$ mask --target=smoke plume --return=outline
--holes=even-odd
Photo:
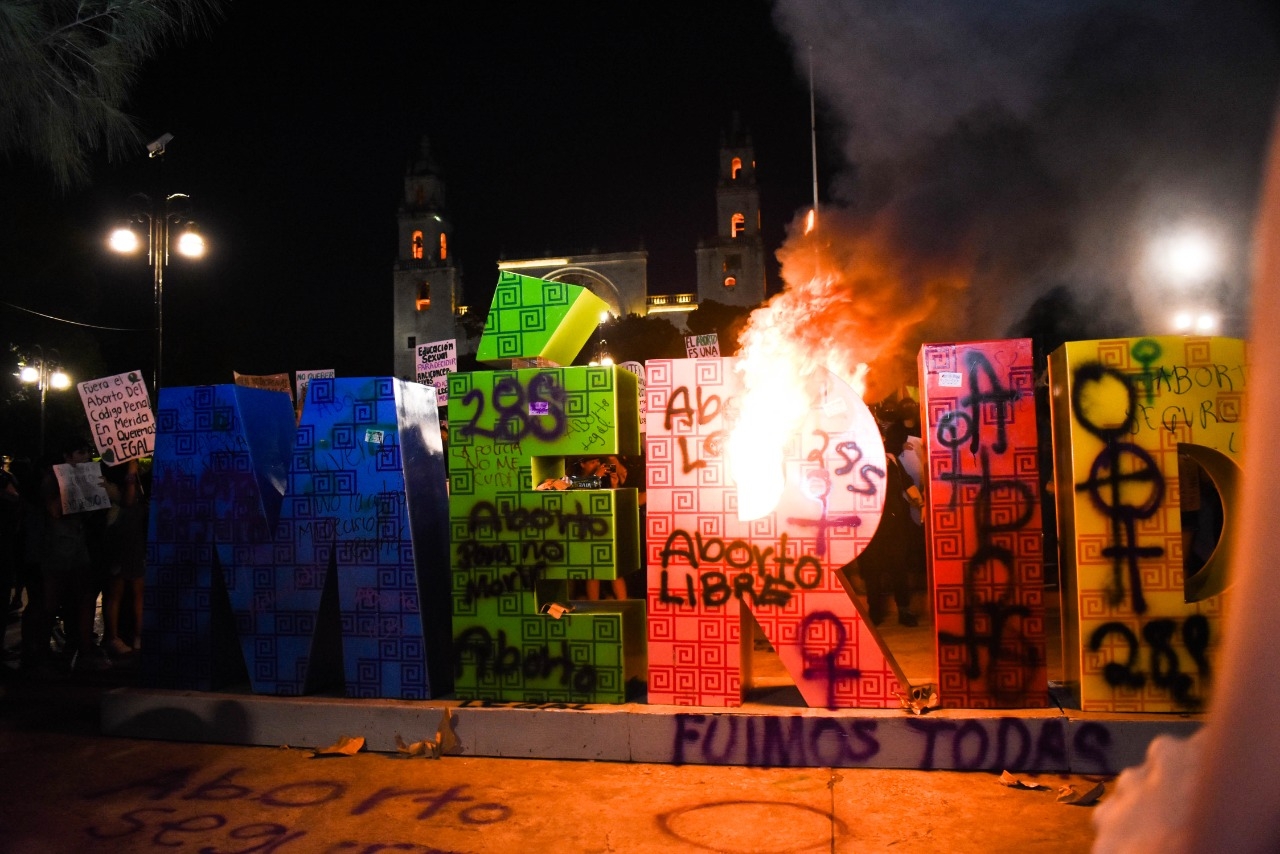
[[[1182,298],[1212,304],[1223,316],[1222,334],[1244,334],[1249,246],[1259,175],[1280,76],[1274,11],[1268,3],[1183,0],[1063,0],[937,4],[913,0],[777,0],[774,21],[793,44],[799,73],[814,76],[820,128],[837,139],[841,163],[818,163],[830,189],[815,231],[804,235],[799,213],[780,255],[785,291],[752,317],[743,344],[780,330],[836,366],[868,362],[887,384],[911,380],[915,353],[924,341],[974,340],[1008,335],[1047,293],[1069,301],[1097,335],[1165,333],[1169,306]],[[1178,228],[1196,228],[1213,239],[1219,257],[1211,275],[1189,285],[1152,264],[1151,247],[1161,235]]]

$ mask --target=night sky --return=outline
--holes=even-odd
[[[772,28],[766,2],[740,2],[731,17],[704,4],[680,4],[679,15],[637,4],[635,14],[601,13],[601,3],[552,4],[383,2],[301,16],[295,4],[240,2],[208,38],[171,50],[146,69],[132,105],[146,139],[174,134],[164,160],[101,165],[91,188],[39,204],[56,222],[57,235],[24,211],[15,218],[28,237],[17,251],[66,252],[51,245],[69,239],[81,254],[32,293],[7,299],[42,312],[118,327],[144,327],[150,322],[150,274],[144,263],[105,256],[96,241],[132,192],[159,186],[189,194],[213,254],[198,266],[177,259],[165,278],[165,385],[230,381],[233,370],[248,374],[334,367],[341,376],[391,373],[391,280],[404,171],[426,133],[444,178],[455,231],[450,250],[462,262],[467,302],[488,308],[498,259],[567,252],[648,250],[650,287],[655,293],[693,290],[696,241],[715,232],[714,194],[720,137],[737,109],[755,136],[770,243],[776,248],[795,210],[811,196],[808,81],[797,78],[785,42]],[[112,371],[150,365],[147,333],[99,333]],[[53,193],[44,176],[23,176],[23,192],[40,199]]]
[[[819,175],[830,227],[886,233],[898,252],[922,259],[968,258],[968,294],[948,314],[954,335],[973,338],[1004,334],[1038,294],[1063,286],[1102,316],[1142,326],[1138,240],[1182,219],[1215,223],[1227,248],[1218,289],[1242,319],[1247,291],[1248,233],[1280,76],[1274,5],[1256,0],[950,4],[746,0],[735,4],[468,3],[376,2],[332,12],[280,3],[235,2],[209,36],[169,50],[145,68],[130,107],[146,139],[174,134],[164,161],[98,162],[92,184],[65,195],[19,160],[4,168],[4,301],[73,320],[142,331],[81,331],[3,307],[0,317],[8,341],[61,346],[71,362],[91,342],[87,371],[109,373],[151,366],[151,289],[147,266],[106,256],[100,236],[139,190],[189,193],[213,255],[198,266],[176,260],[166,274],[165,385],[231,381],[232,374],[335,368],[341,376],[390,373],[391,277],[404,169],[426,133],[446,183],[468,303],[487,306],[498,259],[567,252],[648,250],[651,291],[692,291],[696,241],[713,233],[718,143],[736,109],[755,137],[767,246],[776,250],[812,198],[807,61],[811,46],[817,83]]]

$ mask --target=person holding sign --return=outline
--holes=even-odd
[[[108,562],[109,580],[104,602],[104,634],[102,645],[114,657],[127,656],[141,648],[141,636],[148,514],[148,507],[137,460],[132,460],[124,465],[107,469],[107,477],[116,484],[119,494],[119,506],[115,521],[108,528]]]
[[[60,610],[67,625],[68,646],[72,649],[70,669],[101,670],[111,668],[111,662],[94,642],[93,626],[98,592],[88,542],[90,527],[99,520],[91,515],[102,511],[90,509],[98,502],[96,492],[82,488],[92,472],[97,472],[97,485],[103,496],[100,468],[91,463],[92,444],[75,437],[62,447],[63,464],[53,466],[44,476],[40,487],[45,513],[45,529],[41,559],[44,581],[44,613],[39,636],[45,640],[51,635],[56,615]]]

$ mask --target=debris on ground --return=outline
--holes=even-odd
[[[439,759],[443,755],[454,751],[458,743],[452,728],[451,715],[449,709],[445,708],[435,736],[432,738],[407,744],[397,732],[396,737],[397,752],[410,757],[417,757]]]
[[[364,737],[354,736],[343,736],[330,746],[316,749],[312,757],[331,756],[348,756],[356,754],[363,748],[365,741]]]
[[[1000,783],[1011,788],[1026,790],[1047,790],[1048,786],[1037,784],[1027,783],[1006,770],[1001,775],[999,779]]]
[[[1094,804],[1106,790],[1103,782],[1098,782],[1084,792],[1077,791],[1075,787],[1069,784],[1059,787],[1056,801],[1066,805],[1087,806]]]

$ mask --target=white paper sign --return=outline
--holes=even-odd
[[[708,334],[685,336],[687,358],[720,357],[717,332]]]
[[[154,448],[156,425],[149,401],[148,391],[140,372],[134,371],[79,383],[78,388],[98,452],[103,462],[114,465],[151,455]]]
[[[108,509],[111,505],[110,499],[105,489],[101,467],[97,462],[77,464],[57,464],[52,467],[59,486],[63,515],[103,509]]]
[[[447,339],[417,346],[416,373],[416,382],[423,384],[432,385],[436,390],[437,405],[442,406],[447,405],[448,375],[457,370],[456,339]]]
[[[639,398],[639,423],[641,433],[646,432],[646,376],[644,367],[641,363],[633,361],[627,361],[619,364],[620,367],[634,374],[637,378]]]
[[[312,379],[326,378],[334,378],[336,375],[334,369],[317,369],[319,370],[296,371],[296,399],[299,409],[304,405],[306,398],[306,392],[309,384]]]

